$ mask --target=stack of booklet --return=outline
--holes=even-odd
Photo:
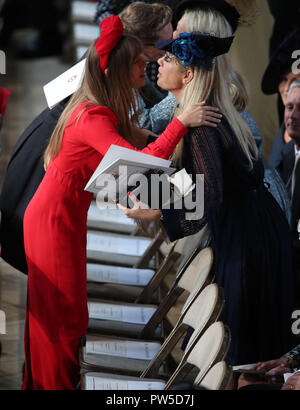
[[[174,173],[177,169],[170,167],[172,161],[163,159],[137,151],[115,145],[111,145],[109,149],[86,185],[85,190],[97,194],[101,193],[101,198],[97,199],[97,203],[122,203],[127,204],[127,197],[130,190],[133,194],[140,193],[144,190],[145,194],[149,192],[149,185],[150,181],[149,174],[161,174],[170,175]],[[149,198],[153,203],[153,198]],[[150,182],[153,186],[153,181]],[[144,177],[146,174],[148,178]]]

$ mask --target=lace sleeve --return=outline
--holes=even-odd
[[[224,144],[231,144],[232,134],[222,122],[217,128],[209,127],[200,127],[193,130],[193,132],[185,137],[185,142],[183,158],[183,165],[186,169],[188,173],[192,175],[194,183],[196,179],[196,174],[201,174],[204,176],[204,212],[202,218],[195,220],[187,220],[186,215],[187,211],[185,208],[179,209],[162,210],[164,227],[171,241],[196,233],[207,223],[210,213],[215,212],[216,208],[221,204],[223,197],[223,158]],[[196,198],[194,188],[193,195],[193,200],[197,202],[203,198]]]
[[[290,357],[292,360],[292,364],[293,368],[297,368],[300,367],[300,344],[294,348],[284,355],[286,357]]]

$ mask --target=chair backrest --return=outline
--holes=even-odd
[[[166,390],[173,384],[183,380],[186,375],[195,367],[199,369],[199,372],[194,382],[200,384],[202,380],[211,367],[216,363],[224,359],[228,350],[230,342],[230,332],[228,327],[221,322],[215,322],[206,330],[204,334],[196,328],[186,348],[185,353],[180,363],[175,371],[166,384]],[[199,333],[202,336],[199,338]]]
[[[165,239],[165,235],[164,230],[160,229],[152,240],[148,247],[140,258],[135,264],[134,267],[137,268],[147,268],[149,265],[150,261],[154,256]]]
[[[223,291],[216,283],[212,283],[205,287],[199,294],[189,305],[185,305],[181,312],[182,318],[182,323],[199,331],[207,326],[207,323],[211,323],[211,320],[216,321],[220,314],[224,305],[224,295]]]
[[[200,386],[204,387],[210,390],[227,390],[231,384],[232,376],[232,368],[227,365],[225,361],[221,361],[213,365],[202,380]],[[194,384],[200,384],[195,382]]]
[[[163,320],[180,295],[186,290],[190,293],[193,293],[187,304],[194,298],[207,283],[211,282],[210,274],[213,261],[213,253],[211,248],[206,248],[200,252],[198,257],[193,259],[193,260],[185,270],[178,283],[175,281],[176,285],[172,287],[166,296],[162,300],[156,311],[151,318],[142,331],[139,337],[148,339],[152,337],[157,327]]]
[[[190,263],[198,253],[201,249],[207,247],[209,243],[210,233],[209,229],[206,225],[204,228],[197,233],[181,239],[183,240],[182,253],[181,251],[182,256],[177,272],[176,277],[178,281],[185,271],[185,270]],[[181,246],[181,243],[178,245]]]
[[[197,282],[197,289],[201,288],[205,283],[212,268],[213,262],[213,252],[211,247],[206,247],[199,252],[190,263],[182,275],[177,283],[177,286],[191,293],[192,293],[195,288]]]
[[[202,290],[202,291],[189,305],[182,314],[184,318],[180,318],[170,334],[166,339],[158,352],[141,375],[141,377],[157,377],[159,369],[163,362],[172,351],[183,335],[187,330],[189,326],[190,326],[198,330],[198,337],[214,322],[218,319],[224,304],[224,296],[222,291],[217,284],[211,284]]]

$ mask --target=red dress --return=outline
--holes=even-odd
[[[116,132],[117,118],[107,107],[90,107],[85,110],[78,121],[74,120],[86,104],[80,104],[73,112],[64,133],[61,148],[58,155],[51,161],[39,187],[26,210],[24,218],[24,239],[28,270],[28,286],[25,328],[25,376],[22,389],[74,389],[79,380],[79,363],[78,352],[80,339],[86,332],[88,324],[87,295],[86,290],[86,229],[87,213],[93,195],[83,190],[86,184],[111,144],[137,150]],[[175,118],[163,134],[154,142],[145,147],[142,152],[163,158],[169,158],[178,142],[188,130]]]

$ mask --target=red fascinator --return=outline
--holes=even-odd
[[[101,21],[100,26],[100,36],[96,43],[96,50],[99,57],[100,67],[103,74],[107,67],[110,54],[117,44],[122,36],[124,31],[123,24],[119,17],[114,15],[111,15]]]
[[[6,89],[4,88],[0,88],[0,113],[3,117],[4,116],[6,108],[7,101],[11,93]]]

